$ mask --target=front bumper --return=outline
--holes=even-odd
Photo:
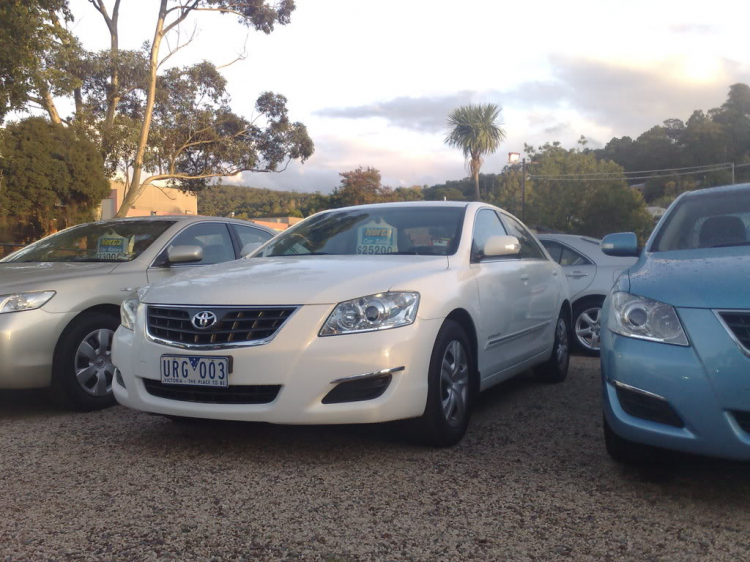
[[[736,412],[750,412],[750,358],[744,356],[710,310],[683,309],[678,311],[691,343],[691,347],[673,346],[623,337],[603,328],[601,360],[604,415],[614,432],[626,439],[639,443],[696,454],[739,460],[750,460],[750,432],[739,423]],[[629,415],[618,398],[616,387],[617,382],[663,397],[684,423],[684,428]]]
[[[376,332],[325,337],[318,337],[318,330],[333,309],[331,305],[310,305],[301,307],[282,327],[271,342],[261,346],[206,351],[181,349],[147,340],[145,333],[144,309],[142,304],[134,332],[121,327],[116,332],[113,344],[113,361],[119,370],[124,384],[113,383],[114,395],[119,403],[141,411],[178,416],[291,424],[323,424],[370,423],[417,417],[423,413],[427,396],[427,376],[432,348],[443,320],[417,320],[410,326]],[[162,354],[232,356],[233,370],[229,377],[229,385],[281,385],[281,390],[272,402],[265,404],[209,404],[162,398],[148,393],[143,379],[160,380],[159,364]],[[322,399],[336,386],[333,381],[370,372],[401,368],[392,373],[391,383],[380,397],[364,401],[323,404]]]
[[[76,313],[49,313],[42,309],[0,314],[0,389],[20,389],[39,388],[50,386],[54,349],[63,330]]]

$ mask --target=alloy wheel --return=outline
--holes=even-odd
[[[601,307],[596,306],[584,310],[576,319],[575,331],[577,340],[581,346],[590,351],[599,351],[600,347],[600,331]]]
[[[461,342],[453,340],[446,347],[441,366],[440,387],[443,413],[448,424],[452,427],[457,427],[462,424],[467,413],[469,382],[469,366],[467,354]]]
[[[83,339],[76,352],[74,367],[76,379],[83,390],[90,395],[100,397],[109,395],[112,391],[112,379],[115,371],[111,358],[111,345],[114,332],[108,329],[99,329],[90,333]]]

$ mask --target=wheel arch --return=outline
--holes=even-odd
[[[56,357],[59,351],[60,343],[65,335],[71,330],[82,316],[92,313],[103,313],[118,318],[120,313],[120,306],[109,303],[105,303],[92,306],[83,310],[74,316],[60,333],[56,342],[53,356]]]
[[[472,390],[477,394],[479,390],[479,385],[481,378],[479,372],[478,341],[478,337],[476,327],[472,317],[468,311],[462,308],[457,308],[450,312],[445,320],[452,320],[461,326],[465,331],[469,339],[471,347],[471,351],[474,362],[474,371],[472,375]]]

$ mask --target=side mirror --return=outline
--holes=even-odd
[[[626,233],[617,233],[608,235],[604,237],[600,244],[603,253],[610,256],[623,257],[636,257],[640,255],[636,233],[628,232]]]
[[[167,265],[181,263],[192,263],[200,261],[203,259],[203,248],[199,246],[189,245],[177,246],[172,247],[167,250]]]
[[[520,244],[518,240],[515,236],[509,236],[490,236],[486,242],[483,253],[485,257],[497,257],[511,255],[517,255],[520,251]]]
[[[252,243],[245,244],[242,248],[240,253],[240,257],[243,258],[247,257],[249,255],[262,245],[261,243],[257,242],[250,242]]]

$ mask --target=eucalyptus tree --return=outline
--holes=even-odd
[[[461,149],[464,155],[468,169],[475,185],[474,199],[480,201],[479,178],[480,169],[483,163],[483,156],[494,153],[505,138],[506,134],[502,128],[499,119],[501,108],[494,104],[484,104],[470,105],[459,107],[449,114],[448,124],[451,129],[444,142],[450,146]]]

